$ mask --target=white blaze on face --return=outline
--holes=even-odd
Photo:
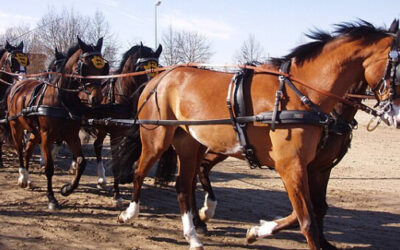
[[[191,213],[192,212],[187,212],[182,215],[182,217],[183,231],[185,239],[189,242],[191,250],[192,248],[196,248],[201,247],[203,246],[199,239],[198,238],[193,222],[193,217]]]

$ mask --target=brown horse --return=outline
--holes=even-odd
[[[335,107],[333,112],[331,113],[334,121],[329,127],[329,131],[326,140],[311,163],[309,163],[308,170],[308,175],[313,177],[308,179],[313,181],[318,180],[318,183],[309,183],[309,191],[315,194],[311,194],[313,207],[319,230],[321,248],[325,249],[334,248],[325,238],[323,232],[323,220],[328,208],[326,201],[326,191],[331,171],[333,167],[337,165],[347,152],[352,138],[352,129],[358,124],[354,119],[357,109],[351,106],[338,103]],[[205,233],[207,229],[205,222],[212,218],[215,212],[217,201],[216,197],[212,188],[209,176],[211,169],[217,164],[225,160],[228,156],[211,152],[207,152],[201,164],[198,176],[205,193],[204,205],[198,212],[193,214],[195,229]],[[266,237],[298,224],[295,210],[290,215],[284,218],[273,221],[268,221],[260,220],[261,226],[252,227],[247,234],[249,244],[257,239]],[[356,85],[348,92],[354,94],[364,94],[367,86],[368,85],[362,82]],[[360,103],[362,99],[357,99],[353,101]],[[195,199],[194,189],[191,199]],[[193,207],[196,207],[196,202],[193,200]],[[275,62],[280,64],[280,60]]]
[[[9,124],[13,141],[18,153],[20,163],[18,184],[22,187],[26,187],[30,182],[28,173],[29,163],[34,146],[40,142],[45,161],[45,171],[47,179],[47,196],[49,200],[49,209],[53,210],[59,207],[52,188],[52,177],[54,173],[53,160],[51,156],[51,147],[54,141],[66,141],[75,159],[78,163],[78,170],[72,182],[64,185],[61,190],[61,194],[69,196],[78,185],[86,164],[78,134],[80,127],[80,116],[88,112],[87,107],[80,102],[77,93],[82,90],[88,95],[89,105],[96,105],[102,100],[100,80],[85,80],[78,78],[73,78],[67,75],[73,73],[81,76],[94,75],[108,75],[108,66],[101,57],[102,38],[98,40],[96,46],[86,44],[78,38],[78,44],[69,49],[65,63],[58,75],[51,83],[45,81],[29,79],[20,81],[11,87],[7,100]],[[25,165],[23,154],[23,138],[24,130],[30,132],[30,138],[26,146]]]
[[[8,73],[26,73],[26,68],[29,64],[29,60],[27,55],[23,51],[23,41],[17,46],[11,46],[7,40],[6,43],[5,48],[0,50],[0,97],[2,100],[2,102],[5,102],[5,95],[6,91],[16,78]],[[3,139],[7,139],[5,138],[0,139],[0,167],[3,167],[2,152]],[[0,117],[5,117],[5,105],[0,104],[1,109],[0,112]],[[1,130],[5,130],[2,127]]]
[[[355,82],[365,81],[375,92],[377,99],[389,107],[386,121],[392,124],[400,123],[400,88],[396,79],[400,44],[400,32],[393,34],[383,29],[379,29],[364,21],[356,23],[346,23],[338,25],[334,36],[324,33],[319,33],[312,37],[317,41],[297,47],[291,54],[290,74],[278,73],[278,67],[274,65],[264,65],[255,67],[246,98],[246,114],[255,119],[247,124],[247,136],[256,158],[261,165],[275,168],[283,181],[301,229],[310,249],[320,249],[318,224],[315,218],[312,203],[314,192],[310,192],[310,185],[318,182],[308,169],[309,163],[315,158],[324,128],[328,125],[329,113]],[[152,79],[146,86],[139,100],[139,120],[175,120],[180,122],[170,126],[142,125],[140,129],[142,148],[137,170],[135,174],[132,200],[128,208],[118,216],[119,222],[126,222],[139,215],[140,193],[144,178],[153,165],[165,150],[172,144],[177,152],[179,164],[176,186],[182,218],[184,235],[191,248],[203,249],[193,224],[191,198],[195,175],[198,171],[207,148],[215,152],[241,158],[243,150],[233,127],[228,125],[192,126],[187,121],[217,119],[231,117],[229,111],[226,107],[226,94],[228,93],[232,74],[224,73],[189,67],[176,67]],[[284,90],[278,106],[282,112],[293,118],[311,117],[295,123],[275,123],[275,129],[271,129],[273,120],[253,121],[262,114],[273,116],[272,110],[275,106],[275,95],[283,81]]]
[[[137,102],[145,84],[156,74],[150,73],[131,77],[124,77],[110,80],[103,87],[103,94],[102,105],[98,106],[93,113],[99,117],[126,118],[135,118]],[[114,199],[117,207],[122,207],[122,200],[119,190],[119,184],[123,184],[128,182],[132,182],[133,171],[132,164],[126,164],[122,165],[118,160],[117,154],[126,129],[118,127],[98,127],[94,133],[97,139],[94,142],[94,146],[97,162],[98,182],[98,186],[104,187],[106,183],[105,171],[102,159],[102,152],[103,141],[108,133],[110,136],[112,159],[112,170],[114,178],[113,191],[114,189]],[[158,60],[162,50],[161,44],[155,51],[141,43],[140,45],[136,45],[129,49],[123,56],[119,67],[115,74],[122,74],[142,71],[158,67]],[[85,96],[81,96],[81,100],[85,100]]]

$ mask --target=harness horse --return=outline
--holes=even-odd
[[[374,92],[381,108],[380,115],[385,122],[400,128],[400,104],[399,63],[400,33],[397,26],[395,34],[387,30],[377,28],[364,21],[355,23],[346,23],[337,25],[334,35],[321,32],[311,36],[315,41],[295,48],[288,59],[290,63],[283,63],[281,68],[272,64],[268,64],[245,68],[253,70],[250,83],[243,91],[246,100],[244,109],[246,116],[237,116],[225,106],[226,95],[232,100],[232,74],[212,71],[191,67],[176,67],[161,74],[154,78],[147,84],[140,97],[138,105],[140,132],[142,147],[139,161],[134,180],[134,188],[130,206],[117,217],[120,222],[127,222],[139,215],[140,193],[143,181],[149,170],[161,155],[172,143],[177,153],[179,161],[176,187],[182,219],[184,236],[192,249],[203,249],[202,244],[198,238],[193,222],[192,190],[195,176],[198,171],[207,149],[230,156],[244,159],[243,153],[255,163],[274,168],[281,176],[302,232],[306,239],[310,249],[319,249],[321,245],[319,224],[314,216],[313,202],[316,194],[310,190],[318,189],[319,175],[313,175],[308,167],[317,154],[317,149],[323,135],[332,120],[329,115],[338,101],[347,102],[342,98],[355,82],[365,81]],[[245,127],[245,146],[237,132],[238,126]],[[231,124],[214,122],[221,118],[230,120]]]
[[[1,117],[5,116],[6,109],[5,100],[6,91],[14,82],[15,78],[11,73],[26,73],[26,68],[29,64],[29,59],[27,55],[23,51],[24,46],[22,41],[18,46],[13,46],[7,41],[4,49],[0,49],[0,70],[1,68],[0,77],[0,98],[2,99],[2,103],[0,105],[0,113]],[[3,140],[7,138],[0,138],[0,167],[3,167],[2,150]],[[1,128],[2,131],[6,128]]]
[[[101,54],[102,37],[95,46],[86,44],[78,38],[78,43],[68,50],[66,60],[57,75],[49,82],[42,80],[27,79],[18,82],[11,87],[7,100],[8,118],[12,138],[18,153],[20,166],[18,183],[22,188],[30,184],[28,169],[34,146],[40,142],[45,161],[45,172],[47,179],[47,195],[49,202],[49,209],[53,210],[59,207],[52,188],[52,177],[54,173],[53,160],[51,156],[51,146],[56,141],[66,141],[75,159],[78,163],[78,170],[72,182],[64,185],[61,189],[61,194],[65,196],[71,194],[78,185],[86,164],[78,135],[81,124],[81,117],[89,112],[89,107],[98,104],[102,98],[100,81],[96,80],[84,80],[78,77],[69,77],[73,73],[78,76],[97,75],[107,75],[109,69]],[[25,160],[23,154],[23,140],[24,130],[30,132],[30,137],[25,150]],[[82,91],[85,93],[89,102],[85,107],[78,98],[78,93]]]
[[[99,118],[134,118],[138,98],[144,86],[156,73],[149,73],[136,76],[113,78],[104,83],[102,88],[103,98],[100,105],[91,111],[93,116]],[[132,164],[121,165],[116,155],[118,151],[125,132],[123,128],[108,126],[99,126],[94,129],[90,127],[83,128],[96,137],[94,145],[97,163],[98,183],[98,187],[106,188],[106,179],[104,165],[102,159],[102,153],[103,141],[108,133],[110,136],[112,159],[112,170],[114,178],[114,183],[113,187],[114,195],[114,200],[117,207],[122,207],[122,199],[119,192],[119,184],[123,184],[128,182],[132,182],[132,177],[133,173]],[[155,52],[150,48],[140,44],[132,47],[124,54],[116,74],[123,74],[142,71],[158,67],[158,59],[162,50],[161,44]],[[70,171],[74,171],[75,162],[72,162]],[[81,92],[80,97],[83,102],[87,101]]]

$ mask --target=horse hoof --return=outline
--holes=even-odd
[[[72,168],[72,166],[68,171],[69,174],[71,175],[75,175],[76,173],[76,168]]]
[[[196,226],[196,230],[197,234],[205,236],[209,236],[209,232],[206,225],[204,226]]]
[[[247,244],[251,244],[253,243],[257,240],[257,236],[255,230],[252,229],[254,228],[251,228],[247,230],[246,236],[246,240]]]
[[[26,188],[28,186],[28,182],[26,180],[24,181],[18,180],[18,183],[19,187],[24,188]]]
[[[107,187],[107,183],[103,181],[98,181],[97,186],[98,189],[105,190]]]
[[[123,207],[123,199],[121,198],[117,198],[119,199],[114,199],[114,204],[115,208],[121,210]]]
[[[196,247],[190,247],[190,250],[204,250],[204,247],[203,246],[200,246]]]
[[[51,211],[55,211],[60,209],[60,207],[58,203],[56,202],[50,202],[48,205],[48,209]]]
[[[27,185],[28,189],[31,189],[32,190],[36,188],[32,181],[28,181]]]
[[[211,213],[207,211],[209,210],[205,207],[204,207],[202,208],[199,210],[198,209],[199,216],[202,222],[206,222],[211,218],[213,217],[209,214]]]
[[[72,191],[72,187],[71,184],[67,183],[68,184],[64,184],[61,188],[61,193],[63,196],[67,196],[71,194],[73,190]]]
[[[117,221],[122,224],[122,223],[126,223],[128,221],[123,218],[124,216],[125,211],[124,211],[120,213],[118,217]]]

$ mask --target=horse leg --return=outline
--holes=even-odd
[[[199,169],[202,158],[203,159],[206,148],[191,137],[187,135],[175,136],[174,144],[179,160],[179,169],[176,181],[176,188],[182,219],[184,237],[190,243],[190,249],[203,249],[202,244],[198,238],[193,221],[194,219],[192,215],[198,213],[195,209],[195,200],[192,196],[194,195],[196,183],[195,181],[197,173]]]
[[[77,165],[77,170],[73,179],[71,183],[67,183],[63,185],[61,189],[61,193],[64,197],[69,195],[78,187],[80,179],[85,169],[86,165],[86,161],[83,155],[81,143],[80,139],[77,132],[71,131],[71,135],[70,137],[66,137],[65,140],[69,147],[73,155],[73,159],[74,159]]]
[[[199,179],[205,192],[205,196],[204,203],[203,207],[199,211],[199,215],[202,221],[206,222],[214,216],[217,204],[217,200],[212,188],[211,183],[209,178],[209,174],[212,168],[217,164],[225,160],[227,156],[221,154],[211,153],[207,153],[202,162],[201,162],[199,174]]]
[[[38,132],[31,132],[30,135],[29,139],[26,145],[25,152],[25,163],[26,169],[28,172],[29,174],[29,163],[33,153],[34,148],[40,141],[40,136]],[[32,188],[33,186],[32,182],[28,179],[27,185],[28,183],[28,187]]]
[[[13,142],[16,150],[17,150],[19,162],[19,172],[18,185],[22,188],[23,188],[27,187],[29,179],[29,174],[27,170],[24,165],[23,152],[23,142],[24,132],[22,127],[21,127],[19,123],[14,122],[10,122],[10,129],[12,137]]]
[[[102,152],[103,142],[106,136],[106,132],[103,130],[99,129],[96,138],[93,145],[96,156],[97,164],[97,175],[98,173],[97,187],[100,189],[106,189],[107,183],[104,166],[102,159]]]
[[[194,178],[194,187],[192,195],[192,205],[194,208],[193,221],[197,231],[200,233],[205,234],[208,232],[206,222],[214,216],[217,203],[216,197],[213,191],[209,177],[209,173],[214,166],[227,158],[227,156],[220,154],[208,152],[205,156],[201,163],[198,174],[201,183],[205,194],[204,203],[203,207],[199,210],[197,210],[196,202],[195,189],[197,180]]]
[[[319,231],[320,243],[322,249],[336,249],[336,247],[329,243],[326,239],[324,235],[323,225],[323,221],[328,209],[328,205],[326,201],[326,195],[327,187],[329,180],[331,169],[329,169],[322,171],[317,168],[317,169],[311,167],[309,170],[309,181],[310,193],[314,211]]]
[[[3,157],[2,151],[3,145],[3,143],[0,138],[0,168],[4,168]]]
[[[123,200],[120,194],[119,183],[120,185],[122,175],[121,168],[121,166],[117,160],[118,158],[117,153],[118,155],[118,148],[120,143],[122,139],[122,135],[117,134],[115,133],[111,133],[110,136],[110,144],[112,156],[112,170],[114,178],[113,189],[113,198],[115,206],[117,209],[121,209],[123,204]]]
[[[43,153],[45,164],[45,172],[47,180],[47,195],[49,202],[48,206],[49,210],[55,210],[59,208],[59,205],[56,199],[55,200],[52,184],[52,178],[54,174],[54,167],[53,160],[51,154],[52,143],[49,139],[49,136],[47,131],[41,131],[41,149]]]
[[[314,217],[308,182],[308,177],[305,163],[301,163],[299,159],[295,159],[289,164],[284,164],[288,167],[282,167],[282,164],[277,163],[276,169],[280,175],[284,183],[292,205],[294,212],[282,221],[283,225],[288,223],[291,224],[296,215],[299,223],[301,232],[305,237],[308,243],[310,249],[320,249],[318,230],[318,226]],[[249,243],[254,241],[258,238],[262,238],[272,234],[271,228],[275,228],[277,223],[276,221],[270,223],[264,224],[260,227],[254,227],[248,230],[246,238]]]
[[[163,152],[171,145],[173,137],[174,132],[174,128],[164,127],[158,127],[157,131],[153,130],[148,131],[143,128],[140,129],[141,139],[142,146],[138,166],[134,175],[133,187],[134,185],[131,201],[129,207],[118,215],[118,222],[123,223],[128,222],[139,215],[139,204],[141,187],[142,187],[144,179],[151,168],[160,157]],[[132,154],[136,154],[138,152],[132,152]],[[155,137],[158,140],[154,140]]]

